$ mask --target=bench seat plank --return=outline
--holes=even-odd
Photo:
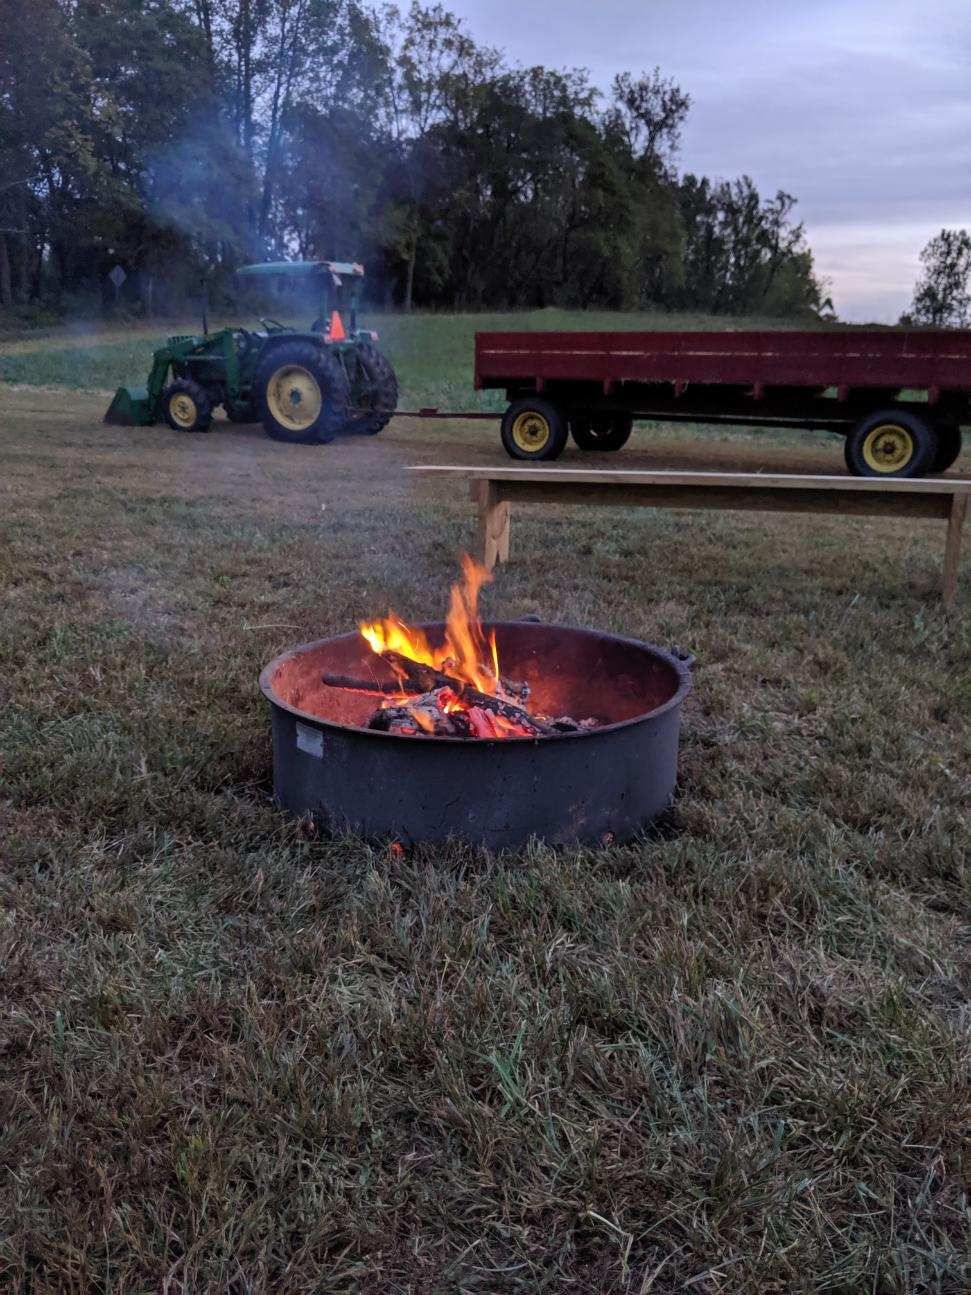
[[[897,516],[948,521],[942,590],[945,604],[952,604],[956,596],[962,530],[971,494],[971,479],[956,477],[909,479],[774,473],[735,473],[668,470],[655,471],[542,467],[488,467],[453,465],[417,465],[408,469],[421,475],[466,479],[479,506],[481,556],[488,567],[509,559],[510,504],[527,502],[757,511],[810,512],[856,516]]]

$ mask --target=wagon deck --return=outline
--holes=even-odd
[[[960,451],[960,424],[971,420],[971,330],[901,331],[875,329],[846,331],[648,332],[493,332],[476,334],[474,386],[505,389],[510,403],[502,439],[512,458],[557,458],[571,434],[581,450],[617,450],[626,442],[634,417],[671,421],[727,422],[769,426],[818,427],[847,435],[847,466],[857,475],[922,476],[947,469]]]

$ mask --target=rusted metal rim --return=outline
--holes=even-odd
[[[543,622],[542,628],[553,633],[560,632],[645,652],[673,670],[678,680],[677,688],[668,699],[653,709],[627,719],[593,729],[574,733],[557,733],[536,737],[481,738],[473,742],[478,749],[488,744],[505,748],[513,744],[543,744],[551,742],[583,741],[638,725],[661,716],[679,707],[692,688],[693,656],[683,657],[661,646],[632,638],[588,629]],[[437,745],[451,743],[464,747],[471,745],[469,739],[458,737],[433,737],[382,732],[355,725],[341,724],[292,706],[277,695],[272,687],[272,679],[283,664],[296,657],[339,641],[356,639],[359,635],[352,633],[312,641],[292,647],[274,658],[263,669],[259,677],[259,687],[270,704],[292,715],[302,723],[338,733],[355,732],[376,740]],[[529,621],[485,622],[485,631],[523,628]],[[441,628],[441,622],[424,622],[415,627],[427,632]]]

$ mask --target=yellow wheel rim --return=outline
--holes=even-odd
[[[867,434],[862,447],[863,458],[870,469],[878,473],[890,473],[898,471],[907,466],[913,457],[915,448],[911,433],[901,425],[888,423],[875,427]]]
[[[189,429],[197,422],[198,412],[196,404],[192,397],[182,391],[173,396],[169,404],[169,411],[173,421],[181,428]]]
[[[299,365],[284,365],[273,374],[267,386],[267,406],[272,416],[281,424],[294,431],[305,431],[315,423],[321,413],[323,398],[319,384],[311,372]]]
[[[520,451],[527,453],[535,453],[545,448],[551,437],[551,427],[545,416],[538,412],[526,410],[522,412],[514,419],[511,430],[513,442]]]

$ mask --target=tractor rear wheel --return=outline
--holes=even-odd
[[[569,418],[569,429],[575,443],[579,449],[586,451],[616,451],[622,448],[630,438],[633,427],[633,419],[631,415],[623,414],[610,414],[606,415],[574,415]]]
[[[255,384],[260,419],[268,435],[274,439],[298,444],[326,443],[332,440],[348,419],[349,389],[346,374],[338,359],[320,347],[300,341],[274,345],[258,368]]]
[[[212,422],[213,408],[211,399],[203,387],[188,379],[176,379],[166,387],[162,394],[161,409],[166,422],[173,430],[185,432],[203,432],[208,430]]]
[[[398,400],[398,384],[394,369],[385,356],[371,343],[363,342],[355,349],[363,379],[362,395],[358,399],[342,432],[351,434],[376,435],[388,424],[396,409]]]

